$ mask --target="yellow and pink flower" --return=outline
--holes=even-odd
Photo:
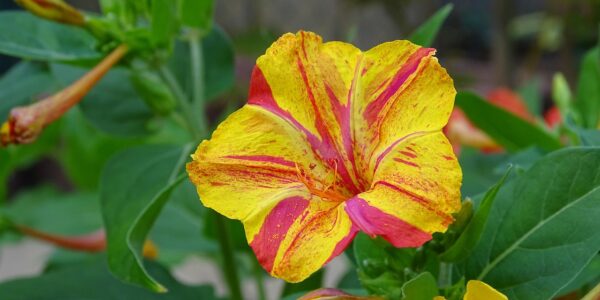
[[[420,47],[407,41],[395,41],[382,44],[364,52],[349,44],[341,42],[322,43],[321,37],[313,33],[301,31],[296,34],[286,34],[277,40],[257,62],[252,75],[248,104],[233,114],[218,127],[210,139],[201,143],[186,168],[204,205],[226,216],[243,222],[247,239],[262,266],[272,275],[291,282],[302,281],[344,250],[359,231],[382,237],[397,247],[418,247],[430,240],[433,232],[444,232],[453,220],[451,214],[460,210],[460,187],[462,174],[450,144],[441,131],[452,111],[456,92],[452,80],[434,56],[435,49]]]

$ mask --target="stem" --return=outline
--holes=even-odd
[[[203,52],[201,43],[200,34],[193,32],[189,37],[191,67],[192,85],[192,113],[197,115],[197,125],[201,133],[205,136],[208,134],[208,126],[206,118],[204,91],[204,75]]]
[[[440,287],[444,288],[452,285],[452,264],[446,263],[440,263],[440,266],[438,278],[438,283]]]
[[[240,285],[240,281],[238,276],[234,259],[234,255],[232,246],[225,220],[225,218],[221,215],[213,212],[215,215],[215,224],[217,231],[217,235],[222,254],[224,266],[224,274],[229,287],[230,295],[230,299],[235,300],[242,300]]]
[[[59,247],[76,251],[91,252],[99,252],[104,250],[106,246],[105,230],[99,230],[85,235],[75,236],[62,236],[48,233],[24,226],[16,225],[15,227],[21,234],[41,240]]]
[[[254,272],[254,274],[256,281],[257,288],[258,292],[259,300],[267,300],[266,295],[263,277],[263,273],[262,268],[258,262],[259,261],[255,261]]]
[[[192,135],[195,139],[200,140],[204,136],[202,132],[195,126],[194,116],[192,113],[192,108],[185,94],[170,69],[163,64],[159,69],[159,71],[161,76],[165,82],[169,87],[173,93],[180,106],[184,116],[186,120],[188,129]]]
[[[165,65],[160,67],[160,73],[163,79],[172,91],[175,97],[179,102],[191,134],[197,139],[205,138],[208,134],[208,124],[206,118],[206,114],[204,98],[203,58],[200,35],[193,32],[189,37],[191,68],[193,86],[191,103],[172,73]],[[217,232],[217,236],[222,253],[224,268],[224,275],[229,287],[230,294],[230,298],[234,300],[242,300],[240,283],[234,259],[234,253],[229,234],[224,217],[212,211],[215,216],[215,225]]]

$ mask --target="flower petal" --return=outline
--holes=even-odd
[[[320,181],[328,180],[332,176],[327,174],[297,131],[287,124],[261,108],[246,106],[233,114],[218,127],[210,141],[202,141],[187,168],[191,179],[196,186],[202,202],[206,206],[214,209],[229,218],[247,220],[254,214],[266,214],[278,201],[290,197],[307,195],[306,187],[299,179],[297,170],[310,170],[310,174]],[[249,239],[258,232],[256,228],[249,231]]]
[[[460,168],[449,143],[442,133],[438,132],[414,138],[408,141],[400,143],[379,157],[371,189],[346,202],[346,210],[355,224],[367,234],[381,236],[397,247],[416,247],[431,239],[431,234],[435,232],[444,232],[453,219],[450,215],[460,209],[460,184],[462,177]]]
[[[196,186],[203,204],[230,218],[241,220],[244,224],[247,239],[263,267],[273,275],[291,281],[303,280],[344,249],[356,233],[356,229],[338,202],[314,194],[313,189],[320,190],[334,182],[335,174],[327,171],[314,155],[301,133],[290,124],[264,109],[256,106],[245,106],[225,120],[214,133],[211,140],[202,142],[187,167],[191,179]],[[335,191],[336,186],[332,185],[328,191]]]
[[[358,230],[352,223],[342,206],[335,203],[322,201],[313,197],[310,201],[305,198],[303,203],[300,199],[288,199],[279,203],[269,214],[262,224],[260,231],[250,243],[263,267],[274,276],[290,282],[298,282],[305,279],[343,251],[353,239]]]
[[[477,280],[470,280],[467,284],[466,293],[463,299],[466,300],[477,300],[481,299],[492,300],[509,300],[506,296],[487,284],[481,281]]]
[[[332,169],[337,169],[346,186],[355,193],[359,192],[356,175],[351,169],[352,146],[350,129],[351,123],[350,109],[348,105],[350,88],[355,77],[358,58],[361,54],[360,50],[349,44],[338,42],[322,43],[321,37],[313,33],[301,31],[297,34],[286,34],[277,40],[258,61],[253,73],[248,104],[265,108],[289,123],[304,134],[306,139],[319,157]]]
[[[357,146],[356,153],[364,153],[363,161],[368,162],[366,176],[373,174],[378,157],[392,147],[399,143],[424,134],[441,130],[447,122],[453,107],[454,99],[456,94],[452,80],[433,55],[435,50],[428,48],[421,48],[407,41],[395,41],[380,45],[364,53],[369,64],[365,65],[366,70],[363,76],[364,94],[364,102],[358,111],[363,114],[363,118],[357,117],[356,132],[357,136],[363,136],[358,140],[365,144]],[[367,177],[371,182],[372,178]]]

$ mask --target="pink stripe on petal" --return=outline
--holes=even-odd
[[[373,170],[374,171],[376,171],[382,160],[400,143],[411,137],[420,135],[426,133],[425,131],[418,131],[407,135],[399,139],[394,142],[389,146],[377,157],[375,166]]]
[[[289,229],[296,219],[305,211],[309,204],[309,201],[301,197],[292,197],[283,200],[276,205],[269,213],[265,219],[258,234],[253,239],[250,245],[254,251],[259,262],[267,272],[271,272],[273,267],[274,262],[281,243],[285,237]]]
[[[375,207],[371,206],[365,200],[355,197],[345,202],[345,209],[348,214],[355,225],[359,227],[362,231],[371,236],[381,236],[396,247],[419,247],[432,238],[431,235],[400,219],[384,212]]]
[[[321,147],[319,147],[320,151],[320,155],[327,164],[332,168],[337,168],[337,171],[345,183],[346,187],[355,193],[360,192],[356,185],[344,163],[343,163],[345,159],[337,148],[334,140],[329,130],[331,130],[324,120],[320,112],[309,82],[305,67],[300,58],[298,58],[297,63],[299,71],[303,79],[313,110],[315,113],[315,126],[322,139]]]
[[[326,264],[331,260],[341,254],[348,246],[352,241],[356,235],[358,233],[359,229],[356,225],[352,225],[349,232],[347,236],[346,236],[341,240],[337,243],[330,257],[329,257],[325,263]]]
[[[225,158],[243,160],[251,161],[264,162],[278,164],[290,167],[295,167],[295,163],[279,157],[264,155],[229,155],[225,156],[222,156]]]
[[[398,158],[394,158],[394,161],[396,161],[404,164],[409,166],[416,167],[417,167],[418,169],[419,165],[413,162],[412,162]]]
[[[386,89],[372,102],[367,106],[363,114],[366,120],[371,124],[374,124],[379,114],[391,98],[400,88],[413,73],[417,70],[420,63],[424,57],[426,57],[435,52],[435,49],[431,48],[420,48],[413,54],[411,56],[398,71]]]
[[[289,123],[304,134],[312,148],[316,150],[319,146],[320,142],[318,138],[309,131],[288,112],[280,107],[274,99],[271,89],[262,72],[257,66],[255,66],[251,78],[251,84],[249,94],[248,104],[252,105],[256,105],[273,113]]]

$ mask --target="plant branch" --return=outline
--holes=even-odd
[[[171,71],[167,66],[163,65],[158,69],[162,78],[169,87],[173,93],[182,111],[187,124],[188,129],[194,138],[194,139],[199,140],[205,135],[195,126],[194,116],[192,113],[192,108],[189,101],[187,95],[183,91],[177,80]]]
[[[205,102],[204,95],[205,91],[204,86],[204,74],[203,51],[201,41],[199,34],[193,33],[189,36],[190,57],[191,63],[192,89],[192,114],[197,116],[196,123],[200,132],[205,136],[208,134],[208,125],[205,107]]]
[[[242,300],[240,285],[240,281],[238,276],[234,258],[234,254],[225,218],[220,214],[213,212],[215,215],[215,223],[217,231],[217,236],[220,246],[222,254],[224,267],[224,275],[229,287],[230,295],[230,299],[235,300]]]

